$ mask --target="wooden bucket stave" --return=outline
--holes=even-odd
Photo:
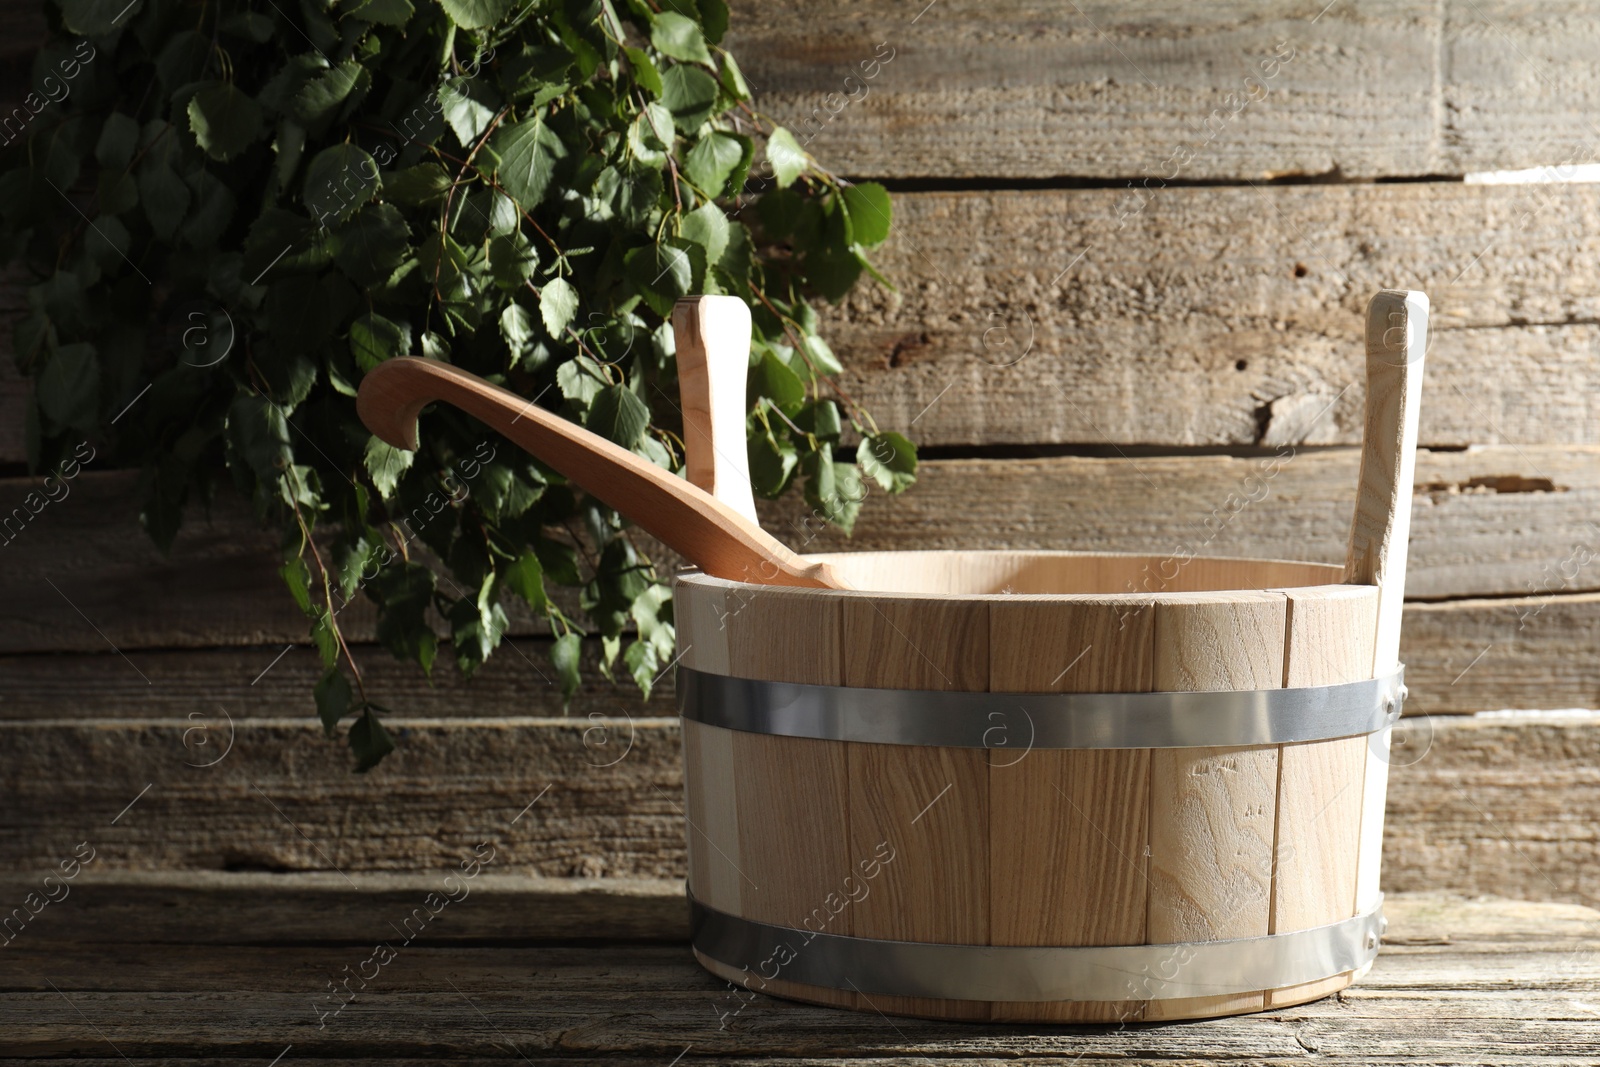
[[[1368,311],[1368,421],[1350,559],[1345,568],[1289,561],[1038,552],[910,552],[821,556],[852,590],[779,589],[685,573],[676,586],[683,702],[703,689],[699,675],[825,687],[871,713],[862,691],[897,691],[937,706],[936,694],[984,693],[997,718],[980,743],[919,741],[722,722],[694,705],[683,708],[695,953],[706,968],[743,987],[805,1001],[928,1018],[1073,1022],[1176,1019],[1243,1013],[1306,1002],[1346,987],[1376,953],[1387,726],[1399,712],[1398,629],[1427,305],[1422,295],[1384,291]],[[1223,708],[1243,701],[1268,709],[1266,734],[1221,733],[1250,741],[1038,745],[1017,746],[1015,709],[1056,693],[1105,694],[1104,705]],[[1276,710],[1328,685],[1379,703],[1336,729],[1284,734]],[[963,977],[917,975],[930,961]]]
[[[1353,916],[1367,737],[1235,749],[1022,749],[998,733],[989,749],[904,746],[764,735],[685,721],[691,865],[690,893],[716,910],[797,930],[875,939],[974,945],[1089,945],[1160,944],[1259,936],[1313,927]],[[920,584],[929,572],[960,573],[968,590],[997,574],[1009,593],[844,593],[752,587],[690,573],[679,579],[677,606],[685,666],[695,671],[816,685],[983,692],[1141,692],[1321,685],[1370,677],[1377,588],[1335,585],[1252,591],[1237,577],[1250,561],[1197,561],[1191,585],[1224,579],[1246,589],[1152,595],[1061,594],[1018,583],[1018,564],[1036,575],[1097,573],[1121,583],[1152,562],[1146,558],[1056,553],[883,553],[829,558],[852,580],[871,570],[878,588]],[[1200,1017],[1283,1006],[1323,996],[1349,983],[1349,972],[1307,985],[1216,997],[1144,1000],[1136,978],[1121,1001],[993,1002],[910,997],[789,982],[780,959],[743,971],[699,954],[708,969],[742,985],[801,1000],[924,1017],[1077,1022]],[[1326,577],[1337,568],[1262,560],[1259,574]]]

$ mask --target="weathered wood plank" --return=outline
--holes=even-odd
[[[885,425],[907,430],[924,444],[1044,443],[1202,445],[1359,442],[1364,401],[1363,306],[1375,290],[1400,285],[1428,292],[1433,304],[1433,332],[1420,435],[1422,445],[1600,443],[1600,365],[1595,362],[1600,302],[1575,280],[1600,271],[1600,189],[1591,184],[1513,186],[1409,184],[1170,188],[1130,205],[1126,192],[1094,189],[905,194],[897,197],[894,233],[874,258],[899,290],[862,285],[826,318],[825,329],[846,367],[845,385]]]
[[[1408,713],[1449,713],[1456,710],[1598,708],[1600,700],[1600,594],[1583,594],[1575,596],[1460,601],[1409,605],[1404,615],[1401,651],[1411,695],[1407,702]]]
[[[434,943],[426,932],[365,979],[350,979],[348,1004],[342,985],[368,959],[368,946],[252,947],[245,968],[238,949],[222,947],[13,946],[0,1008],[10,1055],[52,1060],[83,1057],[121,1063],[105,1048],[108,1034],[128,1060],[276,1056],[291,1045],[297,1062],[379,1056],[390,1062],[402,1057],[566,1060],[604,1056],[660,1064],[678,1056],[706,1062],[957,1063],[1025,1057],[1037,1063],[1248,1063],[1509,1062],[1539,1064],[1592,1061],[1600,1039],[1582,1004],[1600,990],[1600,916],[1585,907],[1468,901],[1430,894],[1390,900],[1391,939],[1366,982],[1342,996],[1287,1010],[1139,1032],[1117,1027],[1054,1030],[950,1023],[886,1023],[878,1014],[814,1008],[769,998],[728,1001],[725,985],[698,969],[683,945],[456,947]],[[320,1001],[332,979],[339,998]]]
[[[262,529],[243,500],[225,492],[209,512],[192,507],[169,555],[161,554],[139,524],[138,472],[84,469],[65,482],[26,479],[0,480],[0,546],[5,565],[0,574],[0,651],[48,651],[275,644],[307,641],[310,627],[275,571],[280,558],[276,533]],[[359,592],[338,614],[348,641],[370,641],[374,638],[375,608]],[[513,636],[548,633],[548,624],[515,600],[506,606]],[[576,590],[552,586],[551,595],[568,614],[578,613]]]
[[[795,129],[813,153],[838,173],[896,177],[1169,178],[1217,180],[1295,175],[1420,176],[1549,164],[1592,150],[1586,119],[1600,99],[1589,61],[1596,37],[1590,0],[1530,4],[1523,0],[1369,1],[1295,10],[1264,0],[1236,0],[1191,11],[1160,0],[1084,3],[1074,9],[1023,1],[944,0],[935,7],[879,2],[771,3],[735,0],[726,45],[738,56],[762,110]],[[46,28],[37,3],[8,3],[0,98],[14,104],[30,83],[29,66]],[[1278,60],[1270,77],[1259,63]]]
[[[140,649],[125,659],[107,649],[104,654],[72,655],[43,654],[0,657],[0,719],[93,718],[189,718],[213,731],[224,730],[226,720],[315,714],[311,691],[322,671],[320,658],[310,645],[282,645],[196,650]],[[472,718],[502,714],[578,718],[673,714],[673,672],[663,675],[647,703],[619,665],[613,682],[601,674],[599,639],[584,642],[580,665],[580,685],[566,709],[548,657],[548,638],[513,638],[469,680],[445,663],[429,678],[413,663],[398,661],[382,646],[351,645],[371,699],[407,716]]]
[[[899,291],[863,285],[826,318],[825,329],[847,368],[843,383],[884,425],[910,431],[923,444],[1276,445],[1292,441],[1354,444],[1359,440],[1364,393],[1362,328],[1364,303],[1380,287],[1404,284],[1430,294],[1434,327],[1420,433],[1423,445],[1600,443],[1600,298],[1577,281],[1600,272],[1600,189],[1593,184],[1495,186],[1448,183],[1169,188],[1130,206],[1123,191],[1094,189],[901,194],[893,234],[876,257]]]
[[[905,178],[1264,179],[1283,175],[1416,176],[1553,164],[1594,149],[1588,120],[1600,98],[1590,62],[1597,38],[1592,3],[1372,2],[1293,6],[1248,0],[1192,7],[1163,2],[1044,4],[1023,0],[947,0],[937,5],[845,2],[758,4],[736,2],[728,42],[750,79],[761,109],[793,128],[811,152],[840,174]]]
[[[899,195],[894,233],[876,257],[899,291],[862,286],[826,318],[825,327],[846,368],[844,384],[884,425],[908,430],[923,444],[1233,445],[1358,442],[1363,411],[1362,311],[1372,291],[1399,283],[1423,290],[1432,298],[1434,334],[1420,433],[1423,445],[1600,443],[1599,299],[1574,280],[1600,272],[1600,190],[1592,184],[1512,186],[1409,184],[1170,188],[1130,207],[1124,191],[1091,189]]]
[[[260,944],[282,942],[366,945],[394,936],[392,921],[408,915],[430,893],[446,893],[445,876],[458,875],[448,888],[466,906],[445,908],[427,927],[428,944],[568,940],[684,940],[687,931],[682,879],[556,878],[494,872],[492,862],[467,883],[466,897],[461,896],[459,864],[449,863],[425,872],[361,872],[358,891],[335,872],[95,871],[92,863],[67,884],[66,894],[11,935],[16,947],[61,942],[112,944]],[[12,906],[40,888],[36,881],[10,874],[0,884],[1,898]]]
[[[916,487],[899,498],[870,495],[852,539],[829,532],[794,499],[762,507],[764,525],[801,551],[931,548],[1053,548],[1207,555],[1254,555],[1342,562],[1355,489],[1358,455],[1352,449],[1312,449],[1246,458],[1207,456],[926,461]],[[85,471],[72,481],[66,498],[47,504],[0,547],[0,652],[131,649],[305,642],[308,629],[274,572],[275,548],[243,506],[228,498],[218,502],[209,518],[195,513],[170,557],[163,557],[138,527],[136,477],[133,473]],[[1486,596],[1599,590],[1600,447],[1491,446],[1467,451],[1419,453],[1407,592],[1416,597]],[[351,640],[371,640],[372,608],[360,595],[340,616]],[[13,513],[36,482],[0,480],[0,518]],[[539,633],[544,623],[513,609],[514,635]],[[663,572],[675,565],[675,557],[642,541]]]
[[[676,720],[652,718],[612,723],[606,748],[591,723],[543,719],[435,720],[396,718],[390,728],[405,733],[399,748],[376,772],[351,776],[349,754],[306,720],[241,721],[231,753],[212,768],[187,766],[200,758],[182,743],[187,720],[0,724],[0,807],[29,815],[0,826],[0,866],[22,878],[43,877],[85,840],[97,851],[88,873],[134,870],[344,872],[361,892],[367,872],[446,871],[484,840],[498,849],[492,871],[553,877],[683,878],[684,867],[680,752]],[[1457,889],[1542,899],[1589,900],[1600,894],[1600,718],[1589,714],[1530,718],[1446,717],[1408,721],[1391,770],[1383,877],[1385,890]],[[607,766],[631,735],[627,757]]]
[[[1600,594],[1416,603],[1406,609],[1402,647],[1413,714],[1458,714],[1498,708],[1600,708]],[[189,718],[214,729],[226,719],[219,709],[236,718],[311,717],[310,690],[318,670],[312,650],[295,645],[273,666],[284,645],[196,651],[150,650],[70,656],[42,654],[0,656],[0,719]],[[381,702],[411,716],[487,717],[561,714],[559,696],[538,674],[549,676],[540,639],[518,639],[469,682],[442,667],[432,687],[421,685],[416,669],[369,645],[355,648]],[[583,717],[670,713],[673,675],[666,674],[644,707],[626,680],[614,685],[599,677],[593,649],[586,648],[583,681],[569,713]]]

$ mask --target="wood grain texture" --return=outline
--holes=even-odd
[[[986,945],[989,940],[989,770],[986,750],[848,743],[850,852],[854,859],[868,859],[884,846],[893,851],[870,895],[852,906],[851,931],[857,937]],[[985,691],[989,681],[988,605],[920,597],[854,595],[842,598],[844,684],[856,687]],[[872,1010],[951,1018],[988,1019],[987,1003],[898,997],[860,991],[860,1003]]]
[[[989,748],[991,944],[1001,945],[1105,945],[1145,943],[1149,885],[1146,869],[1150,754],[1148,750],[1042,750],[1023,747],[1023,723],[1007,721],[1003,742]],[[990,604],[990,689],[995,692],[1142,692],[1151,689],[1153,610],[1133,611],[1117,601],[1066,605],[1023,597]],[[1144,1014],[1134,989],[1127,1000],[1100,1003],[994,1003],[990,1018],[1001,1020],[1131,1022]]]
[[[1346,582],[1378,586],[1372,677],[1398,668],[1417,437],[1428,343],[1429,299],[1422,292],[1385,289],[1372,298],[1366,319],[1367,403],[1359,493],[1351,529]],[[1356,905],[1362,912],[1377,905],[1381,897],[1379,881],[1391,730],[1377,732],[1368,746],[1363,792]]]
[[[837,308],[823,311],[822,330],[847,369],[842,383],[886,427],[909,428],[920,445],[1008,444],[1278,446],[1285,443],[1356,444],[1362,421],[1362,314],[1370,292],[1401,282],[1430,293],[1436,331],[1420,436],[1424,446],[1600,444],[1600,378],[1591,355],[1600,341],[1600,298],[1571,280],[1600,271],[1600,244],[1592,236],[1600,195],[1594,184],[1491,185],[1428,183],[1165,188],[1135,211],[1126,188],[897,193],[893,234],[872,256],[898,290],[861,285]]]
[[[899,497],[870,493],[851,538],[806,525],[798,502],[762,503],[763,521],[779,535],[814,552],[931,549],[1076,549],[1086,551],[1147,552],[1161,556],[1282,556],[1343,564],[1359,475],[1359,451],[1342,448],[1278,450],[1255,457],[1211,456],[1067,457],[922,461],[915,489]],[[1418,451],[1406,591],[1415,598],[1578,592],[1600,588],[1600,531],[1590,524],[1600,509],[1600,449],[1590,447],[1484,446],[1462,451]]]
[[[1402,658],[1407,662],[1408,714],[1467,714],[1486,709],[1600,707],[1600,664],[1591,653],[1600,643],[1600,595],[1586,594],[1407,604]],[[127,661],[106,647],[103,653],[5,655],[0,658],[0,719],[113,719],[221,717],[219,707],[238,718],[310,718],[309,688],[318,675],[314,648],[274,646],[190,650],[125,648]],[[544,659],[545,639],[517,638],[470,681],[441,670],[430,688],[417,688],[417,668],[394,660],[385,650],[357,645],[356,654],[387,705],[408,716],[497,717],[563,715],[558,691],[539,676],[553,677]],[[648,703],[641,704],[629,681],[608,682],[599,674],[596,649],[585,647],[581,685],[570,714],[618,718],[671,712],[673,674],[662,677]],[[182,622],[182,615],[169,603],[161,611]]]
[[[851,912],[847,900],[862,889],[863,876],[850,852],[847,745],[839,742],[734,732],[733,741],[734,774],[738,796],[740,864],[752,884],[744,885],[738,914],[761,922],[849,935]],[[836,598],[810,590],[751,596],[728,620],[728,673],[738,677],[826,685],[842,684],[840,605]],[[855,1006],[855,993],[807,985],[783,979],[781,967],[773,974],[756,974],[761,990],[818,1003]]]
[[[901,497],[869,495],[853,540],[805,526],[799,501],[762,508],[764,523],[785,541],[817,551],[899,548],[1070,548],[1179,554],[1296,555],[1327,562],[1341,561],[1357,475],[1356,452],[1302,450],[1267,479],[1260,467],[1274,457],[1240,459],[1222,456],[923,461],[916,489]],[[171,648],[308,642],[307,626],[274,572],[273,537],[259,529],[244,504],[224,496],[207,517],[192,514],[170,556],[163,556],[137,528],[137,475],[89,470],[74,479],[68,497],[44,507],[0,552],[0,652],[98,651]],[[1556,594],[1600,589],[1600,534],[1590,524],[1600,506],[1600,449],[1495,446],[1463,452],[1422,452],[1418,458],[1408,589],[1412,596],[1442,597]],[[359,594],[339,616],[349,638],[373,639],[373,607]],[[0,518],[21,506],[37,482],[0,480]],[[547,624],[514,603],[508,606],[513,638],[549,632]],[[575,591],[553,587],[552,594],[568,614],[579,612]],[[674,558],[644,543],[643,548],[667,574]]]
[[[759,891],[760,886],[743,868],[733,731],[685,720],[683,730],[686,831],[689,843],[688,882],[690,891],[707,906],[733,914],[740,914],[744,890]]]
[[[494,841],[505,871],[549,877],[685,878],[681,739],[676,719],[638,718],[596,735],[593,722],[544,719],[390,719],[402,743],[380,770],[352,776],[349,751],[306,715],[290,719],[255,718],[239,723],[232,752],[212,769],[187,766],[199,758],[183,742],[194,721],[85,719],[0,723],[0,805],[30,817],[0,824],[0,866],[16,872],[48,871],[78,842],[91,839],[108,870],[171,871],[346,872],[360,886],[363,872],[412,872],[453,866],[476,841]],[[1385,891],[1455,887],[1467,892],[1579,901],[1600,895],[1600,720],[1595,714],[1549,714],[1520,718],[1453,716],[1417,719],[1413,761],[1393,764],[1383,875]],[[149,785],[151,789],[113,826],[114,818]],[[548,791],[519,823],[510,822],[548,787]],[[626,758],[612,763],[631,736]]]
[[[95,870],[96,864],[85,865],[55,909],[39,913],[21,931],[11,930],[19,946],[72,942],[157,945],[259,945],[273,942],[367,944],[394,937],[394,918],[408,915],[428,894],[445,890],[444,878],[456,874],[450,892],[460,896],[459,862],[446,862],[405,872],[361,872],[354,888],[338,872],[180,871]],[[506,943],[567,939],[681,941],[687,936],[682,878],[546,877],[524,873],[497,873],[493,861],[467,883],[470,907],[449,907],[427,924],[429,944]],[[37,888],[32,873],[0,879],[4,900],[19,901]],[[467,846],[457,859],[475,855]]]
[[[756,1064],[891,1065],[925,1062],[936,1043],[941,1063],[1016,1059],[1020,1046],[1037,1059],[1153,1067],[1174,1063],[1393,1064],[1397,1057],[1435,1063],[1485,1061],[1540,1067],[1594,1062],[1600,1044],[1573,1005],[1600,996],[1600,915],[1585,907],[1428,895],[1390,898],[1391,937],[1367,983],[1343,997],[1298,1009],[1154,1030],[987,1027],[934,1023],[888,1025],[875,1014],[821,1010],[756,996],[745,1002],[697,967],[684,944],[532,944],[460,946],[424,938],[405,949],[346,1007],[319,1029],[311,998],[373,953],[371,943],[177,947],[17,944],[10,947],[0,1017],[12,1063],[123,1064],[105,1045],[108,1036],[134,1065],[243,1058],[267,1062],[293,1044],[284,1061],[351,1067],[378,1059],[407,1066],[507,1059],[512,1047],[532,1064],[604,1059],[634,1067],[666,1063],[692,1045],[689,1056]]]
[[[104,654],[41,654],[0,656],[0,719],[190,719],[217,734],[229,719],[291,718],[315,713],[312,689],[324,670],[315,647],[281,644],[272,646],[176,650],[146,649],[129,652],[128,660],[106,648]],[[380,646],[352,644],[370,699],[409,717],[474,719],[500,716],[567,717],[594,723],[604,720],[623,727],[629,718],[675,714],[673,672],[661,678],[647,701],[619,671],[608,680],[600,670],[600,639],[585,640],[581,646],[579,686],[566,706],[548,658],[550,638],[505,638],[497,655],[466,679],[453,669],[440,669],[427,679],[415,664],[398,660]]]
[[[822,323],[846,370],[843,384],[886,426],[912,427],[919,445],[1032,444],[1214,446],[1359,443],[1363,418],[1363,313],[1370,293],[1400,282],[1431,294],[1435,330],[1420,436],[1423,445],[1600,443],[1600,374],[1593,360],[1600,307],[1570,280],[1600,270],[1600,244],[1587,237],[1600,210],[1600,191],[1592,184],[1515,186],[1408,184],[1168,188],[1128,215],[1125,190],[1039,190],[899,194],[894,231],[873,257],[898,288],[859,287]]]
[[[1192,11],[1157,2],[1081,4],[1077,9],[1032,2],[944,2],[924,13],[885,3],[755,4],[735,3],[728,43],[750,75],[760,107],[794,129],[811,151],[840,173],[865,176],[1150,179],[1260,180],[1277,175],[1424,176],[1554,164],[1594,152],[1581,123],[1600,101],[1600,88],[1582,59],[1597,43],[1591,3],[1346,3],[1321,14],[1262,2],[1230,2]]]
[[[1364,779],[1369,741],[1366,737],[1280,746],[1271,932],[1280,933],[1323,925],[1354,915]],[[1369,677],[1376,631],[1377,588],[1346,586],[1289,590],[1284,673],[1285,688],[1327,685]],[[1332,993],[1348,984],[1349,973],[1325,980],[1267,992],[1267,1008],[1283,1007]]]
[[[1151,944],[1261,936],[1268,933],[1278,757],[1275,746],[1247,748],[1157,749],[1150,754],[1150,891],[1147,937]],[[1155,606],[1152,686],[1157,691],[1203,691],[1278,688],[1283,675],[1286,602],[1283,594],[1196,594],[1166,596]],[[1262,992],[1244,993],[1149,1002],[1146,1019],[1190,1018],[1261,1009]]]
[[[684,473],[688,480],[752,522],[757,522],[745,444],[746,390],[751,334],[750,311],[741,298],[730,296],[681,297],[674,305],[672,315],[685,455]]]

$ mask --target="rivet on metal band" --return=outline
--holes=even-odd
[[[1326,686],[1219,692],[1083,693],[1004,693],[879,689],[775,682],[711,674],[679,666],[677,688],[681,716],[708,725],[754,733],[870,743],[1015,750],[1058,749],[1224,747],[1304,742],[1371,734],[1397,721],[1405,696],[1402,667],[1379,678]]]
[[[1337,923],[1294,932],[1250,938],[1154,945],[1062,947],[956,945],[877,940],[788,928],[744,919],[708,907],[689,895],[692,944],[703,955],[746,974],[748,987],[759,991],[764,982],[778,979],[831,988],[854,988],[864,993],[965,1000],[1018,1002],[1160,1000],[1267,990],[1321,980],[1366,966],[1375,958],[1381,935],[1381,900],[1371,911]]]

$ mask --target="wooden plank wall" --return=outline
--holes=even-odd
[[[1341,559],[1354,493],[1363,400],[1361,310],[1377,287],[1423,288],[1434,302],[1404,642],[1414,712],[1600,707],[1600,185],[1463,182],[1468,173],[1590,162],[1600,146],[1599,1],[1357,0],[1212,4],[738,0],[728,40],[766,111],[838,175],[883,181],[895,191],[895,231],[875,258],[896,289],[863,287],[826,316],[848,389],[886,426],[909,431],[927,456],[918,486],[903,499],[870,498],[853,543],[819,529],[794,500],[763,508],[764,521],[797,548],[1045,547]],[[645,718],[670,712],[670,683],[647,705],[599,677],[592,652],[567,722],[543,662],[542,627],[520,616],[507,649],[470,685],[444,673],[429,687],[371,645],[371,615],[358,603],[347,615],[377,698],[400,709],[401,752],[372,777],[351,779],[343,750],[317,739],[308,695],[316,658],[271,569],[270,541],[233,502],[193,519],[171,557],[160,557],[137,528],[135,477],[90,467],[0,550],[0,809],[39,813],[0,828],[0,865],[19,871],[59,861],[75,841],[104,832],[106,870],[250,871],[433,869],[488,835],[504,843],[504,868],[560,876],[681,876],[677,730]],[[1394,775],[1385,870],[1396,888],[1452,886],[1579,900],[1594,891],[1595,722],[1463,719],[1428,731],[1429,754]],[[7,331],[0,355],[0,517],[34,488],[23,472],[22,403]],[[3,0],[0,100],[20,97],[43,25],[37,3]],[[0,288],[0,314],[13,317],[26,298],[17,283]],[[225,737],[239,739],[215,774],[200,768]]]

